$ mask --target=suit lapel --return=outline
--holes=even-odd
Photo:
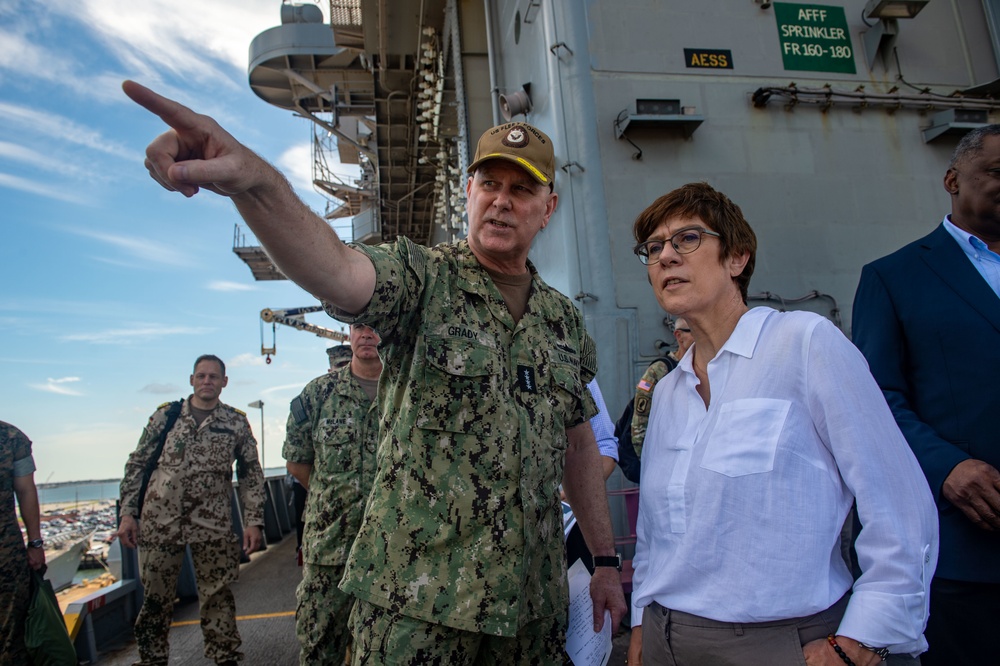
[[[986,318],[996,329],[1000,332],[1000,300],[976,269],[955,240],[941,224],[936,230],[924,238],[921,244],[921,258],[932,272],[936,274],[941,280],[974,310]]]

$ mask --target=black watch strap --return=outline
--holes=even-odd
[[[882,657],[883,662],[889,655],[889,648],[881,648],[873,647],[870,645],[866,645],[863,643],[857,643],[862,647],[870,652],[873,652],[880,657]]]
[[[28,541],[27,546],[30,548],[41,548],[45,545],[43,539],[39,538],[40,539],[36,539]]]
[[[867,650],[872,652],[881,658],[882,661],[885,661],[890,653],[888,647],[875,647],[859,642],[859,646]]]
[[[593,568],[602,567],[613,567],[620,571],[622,570],[622,559],[620,553],[613,556],[592,556]]]

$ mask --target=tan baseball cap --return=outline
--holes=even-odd
[[[550,185],[555,179],[555,157],[551,140],[545,133],[526,123],[515,122],[496,126],[486,131],[479,140],[474,160],[467,171],[470,175],[484,162],[493,159],[507,160],[520,166],[543,185]]]

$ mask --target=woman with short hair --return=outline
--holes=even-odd
[[[915,663],[925,648],[928,589],[937,558],[937,519],[928,486],[861,354],[832,323],[817,314],[747,307],[747,292],[755,261],[756,236],[738,206],[706,183],[693,183],[662,196],[638,216],[634,225],[635,248],[662,309],[686,320],[695,341],[676,369],[656,384],[643,454],[633,596],[633,630],[629,664],[724,665],[842,664]],[[840,532],[856,500],[862,528],[856,542],[860,577],[855,581],[841,554]]]

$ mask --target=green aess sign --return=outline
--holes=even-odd
[[[851,38],[843,7],[774,2],[773,6],[778,30],[780,46],[785,70],[816,71],[855,74],[856,69]]]

